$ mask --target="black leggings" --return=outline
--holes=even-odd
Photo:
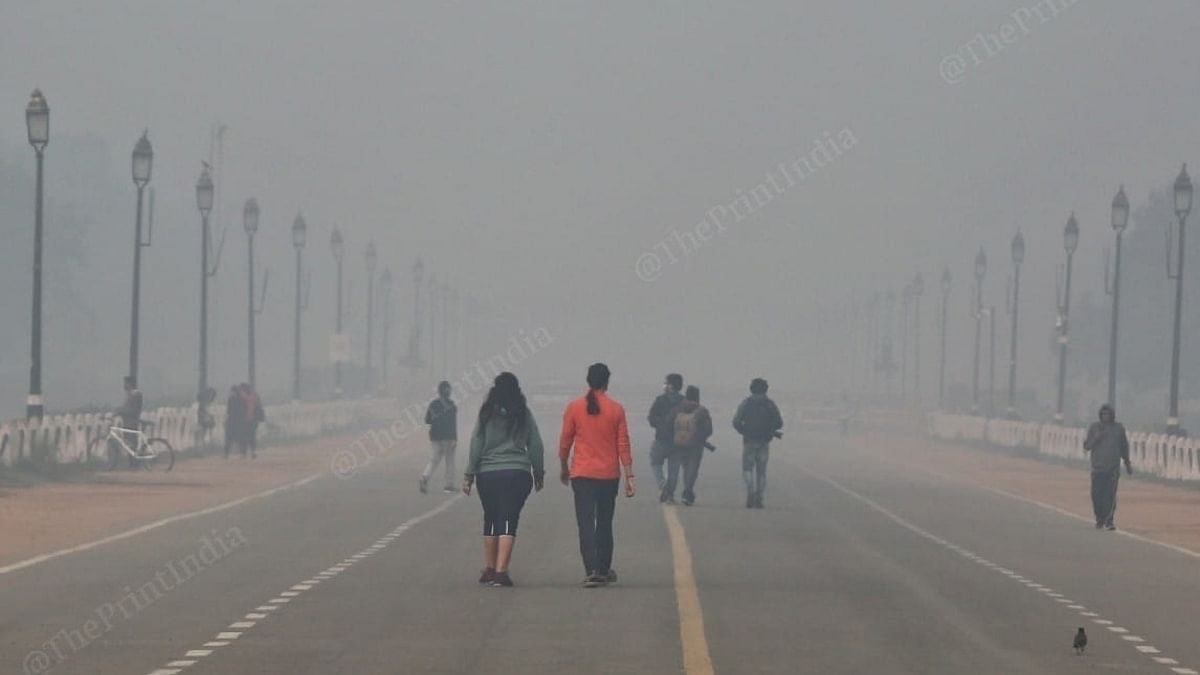
[[[530,471],[513,469],[478,473],[476,480],[477,488],[484,512],[483,536],[515,536],[521,511],[533,487],[533,480]]]

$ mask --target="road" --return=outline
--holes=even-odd
[[[660,507],[646,488],[650,474],[642,452],[636,464],[644,493],[618,504],[616,565],[622,580],[614,588],[583,589],[569,490],[554,481],[526,507],[513,568],[515,589],[479,588],[479,506],[475,499],[417,492],[415,478],[424,459],[416,449],[383,458],[347,479],[327,476],[276,494],[0,575],[0,673],[108,674],[617,673],[1195,673],[1200,666],[1200,647],[1194,635],[1200,598],[1200,560],[1162,547],[1102,532],[1063,514],[942,476],[831,436],[793,433],[773,448],[766,510],[745,510],[733,439],[719,436],[720,451],[706,457],[696,507]],[[1069,648],[1077,626],[1086,626],[1092,644],[1081,658]]]

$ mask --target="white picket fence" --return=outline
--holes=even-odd
[[[11,466],[32,459],[36,452],[55,452],[53,462],[61,464],[86,462],[97,458],[87,457],[88,446],[93,438],[107,434],[112,417],[102,414],[69,414],[46,417],[40,421],[15,420],[0,425],[0,466]],[[359,425],[383,421],[398,410],[397,401],[388,399],[365,400],[312,403],[289,403],[265,407],[266,422],[260,429],[260,440],[265,443],[281,440],[310,437],[346,430]],[[154,425],[146,431],[149,436],[165,438],[177,452],[192,448],[195,444],[197,413],[195,405],[181,408],[161,408],[143,413],[143,418]],[[210,411],[216,417],[212,443],[223,443],[223,405]]]
[[[1004,420],[936,412],[928,415],[928,430],[931,435],[942,439],[976,441],[1009,448],[1028,448],[1048,456],[1070,459],[1084,459],[1083,446],[1086,429],[1049,424]],[[1137,432],[1129,434],[1131,463],[1135,471],[1173,480],[1200,481],[1200,439],[1184,438],[1162,434]]]

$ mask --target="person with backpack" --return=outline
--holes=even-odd
[[[684,487],[681,500],[686,507],[695,503],[695,485],[708,438],[713,434],[712,418],[708,410],[700,404],[700,389],[693,385],[689,385],[686,390],[685,398],[670,414],[670,425],[673,431],[672,441],[675,448],[668,461],[668,476],[660,497],[660,503],[675,504],[674,495],[681,466],[684,474]]]
[[[746,508],[764,508],[763,500],[766,484],[766,473],[770,441],[774,438],[781,438],[783,423],[779,409],[773,401],[767,397],[768,383],[763,378],[754,378],[750,385],[751,395],[742,401],[737,410],[733,422],[734,429],[743,437],[743,476],[747,490]]]
[[[596,363],[589,367],[587,374],[588,393],[568,403],[564,412],[559,445],[562,484],[572,486],[579,537],[580,550],[585,570],[584,588],[593,588],[617,582],[617,574],[612,566],[614,549],[613,524],[616,497],[623,470],[625,481],[624,491],[627,498],[633,498],[635,491],[632,458],[625,411],[621,404],[607,395],[610,371],[604,363]]]
[[[665,376],[663,393],[658,396],[653,403],[647,418],[650,425],[655,431],[655,437],[650,452],[651,468],[660,492],[665,487],[666,481],[663,465],[674,451],[673,430],[669,424],[671,414],[683,399],[681,392],[683,388],[683,376],[677,373],[671,373]]]
[[[497,587],[513,587],[509,571],[521,511],[532,490],[541,491],[544,485],[544,446],[536,423],[528,407],[516,376],[509,372],[502,372],[496,378],[480,410],[476,425],[471,437],[469,458],[461,491],[469,497],[476,483],[484,514],[483,529],[485,566],[478,583]]]
[[[428,482],[440,462],[445,461],[445,474],[444,493],[454,493],[455,455],[457,436],[456,405],[451,396],[452,389],[449,382],[442,380],[438,386],[438,397],[429,404],[425,417],[425,423],[430,426],[429,435],[431,446],[431,454],[430,459],[422,473],[419,482],[419,491],[424,494],[428,492]]]

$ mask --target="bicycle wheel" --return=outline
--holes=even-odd
[[[98,463],[104,466],[106,470],[110,471],[116,469],[120,458],[119,454],[114,450],[119,450],[119,448],[114,448],[107,435],[97,437],[92,439],[88,446],[86,457],[92,462]]]
[[[171,470],[175,461],[175,454],[173,449],[165,439],[159,438],[152,438],[147,440],[142,449],[143,456],[140,460],[147,470],[160,470],[165,472]]]

